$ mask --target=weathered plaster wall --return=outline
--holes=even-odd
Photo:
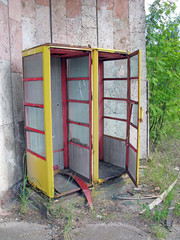
[[[140,157],[143,158],[147,157],[148,153],[149,146],[148,135],[148,120],[147,101],[147,97],[146,66],[146,58],[145,27],[145,11],[144,0],[129,0],[129,18],[130,46],[130,51],[132,52],[138,49],[141,49],[141,107],[142,105],[144,111],[143,114],[144,121],[140,124]]]
[[[1,28],[0,39],[0,132],[0,195],[22,177],[21,168],[23,154],[25,145],[24,136],[24,123],[23,100],[22,77],[22,69],[21,52],[23,49],[32,47],[52,40],[55,43],[82,45],[91,45],[92,47],[113,48],[133,51],[142,48],[142,105],[144,108],[144,123],[141,124],[141,152],[140,157],[146,157],[147,147],[147,143],[146,104],[146,73],[145,68],[146,64],[145,59],[145,21],[144,0],[60,0],[51,0],[51,19],[50,16],[50,0],[0,0],[0,24]]]

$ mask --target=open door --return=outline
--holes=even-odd
[[[79,57],[67,58],[66,78],[67,94],[67,118],[64,123],[67,124],[67,142],[65,143],[67,151],[68,161],[68,167],[73,171],[79,174],[87,179],[91,179],[91,55],[90,52],[87,56]]]
[[[136,186],[138,185],[139,181],[139,146],[140,124],[140,89],[141,91],[140,84],[140,50],[133,53],[128,56],[128,88],[129,92],[128,95],[127,116],[127,133],[126,144],[127,148],[126,153],[126,168],[127,172]]]

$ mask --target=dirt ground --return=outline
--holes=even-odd
[[[17,240],[24,240],[28,239],[32,240],[37,239],[53,240],[70,239],[74,240],[87,239],[104,239],[102,240],[111,239],[167,239],[176,240],[180,239],[180,219],[174,218],[171,232],[164,228],[165,233],[163,236],[155,234],[151,223],[146,217],[140,215],[139,213],[142,209],[143,204],[149,203],[153,201],[153,199],[140,200],[143,196],[150,196],[158,194],[153,187],[141,184],[141,181],[137,189],[126,174],[125,176],[108,181],[91,189],[91,193],[93,202],[93,212],[90,208],[84,197],[83,193],[77,193],[61,198],[50,203],[46,202],[47,212],[47,217],[41,214],[39,210],[34,206],[33,202],[28,201],[27,209],[25,214],[20,213],[20,202],[17,196],[11,200],[7,200],[0,212],[0,240]],[[128,198],[125,200],[121,200],[117,197]],[[160,226],[155,226],[154,228],[162,229]],[[132,200],[131,198],[136,198],[136,200]]]

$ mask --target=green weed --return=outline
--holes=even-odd
[[[25,214],[27,207],[28,200],[30,195],[30,192],[26,189],[27,181],[28,181],[27,179],[26,164],[26,153],[24,153],[23,156],[23,183],[21,191],[19,195],[21,201],[20,206],[20,212],[21,214]]]

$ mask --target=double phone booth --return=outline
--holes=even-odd
[[[127,173],[135,184],[138,185],[139,177],[139,146],[140,124],[142,117],[142,110],[140,106],[141,91],[140,86],[141,81],[140,76],[140,63],[141,55],[140,50],[133,53],[123,51],[95,48],[78,47],[54,44],[45,44],[23,51],[23,73],[24,95],[25,123],[26,147],[27,173],[28,179],[31,184],[45,193],[48,197],[53,198],[58,194],[65,192],[73,192],[78,187],[73,181],[69,181],[69,177],[65,173],[76,175],[89,185],[102,179],[105,180]]]

